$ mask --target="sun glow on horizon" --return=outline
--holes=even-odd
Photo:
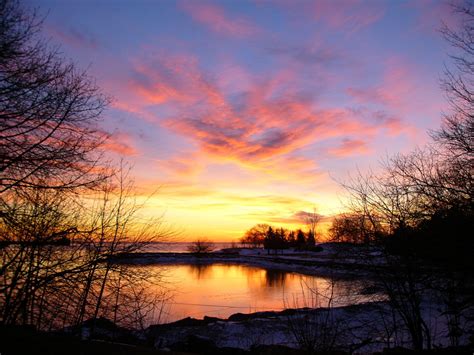
[[[297,218],[299,212],[315,209],[326,218],[320,225],[321,235],[325,234],[330,218],[343,211],[342,189],[337,182],[345,179],[352,170],[374,168],[381,155],[407,151],[427,140],[426,130],[438,126],[445,103],[437,79],[443,70],[444,45],[437,31],[442,21],[453,21],[444,3],[436,1],[408,4],[386,1],[347,2],[315,1],[282,2],[224,1],[139,1],[132,7],[124,3],[65,2],[46,0],[41,4],[49,11],[44,25],[53,42],[59,43],[66,56],[87,67],[99,86],[114,99],[109,110],[105,112],[101,129],[112,134],[104,148],[111,159],[124,158],[132,164],[139,200],[147,202],[142,215],[149,217],[163,216],[163,221],[186,240],[205,237],[218,241],[237,240],[256,223],[263,223],[292,229],[304,227],[304,222]],[[104,18],[110,19],[106,27],[103,23]]]

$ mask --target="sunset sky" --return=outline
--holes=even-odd
[[[182,238],[208,237],[218,241],[235,240],[256,223],[268,223],[291,228],[299,225],[304,212],[315,208],[328,219],[342,210],[343,191],[337,184],[357,170],[376,169],[379,161],[388,154],[408,151],[428,140],[427,130],[436,128],[447,105],[439,84],[447,58],[448,47],[438,32],[442,20],[453,26],[449,5],[440,1],[295,1],[287,0],[213,1],[30,0],[27,4],[37,8],[45,17],[43,34],[65,54],[90,73],[104,92],[115,99],[104,115],[103,129],[114,134],[105,147],[115,159],[122,157],[132,164],[138,192],[144,196],[156,191],[145,212],[149,215],[164,215],[166,222],[181,232]]]

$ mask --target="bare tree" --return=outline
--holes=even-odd
[[[320,290],[302,281],[301,288],[301,300],[295,299],[293,305],[285,304],[285,307],[302,308],[304,309],[299,313],[287,316],[287,324],[289,333],[294,339],[296,343],[301,349],[306,351],[311,354],[315,353],[324,352],[330,353],[336,350],[340,343],[343,331],[341,326],[344,322],[334,313],[334,307],[336,282],[335,279],[330,279],[326,289]]]
[[[358,254],[354,256],[359,258],[361,265],[367,265],[373,274],[378,285],[387,296],[387,300],[390,307],[401,320],[405,330],[409,334],[413,348],[417,350],[431,347],[431,332],[424,315],[423,310],[429,287],[430,274],[425,272],[422,262],[413,246],[414,241],[410,240],[419,224],[430,216],[426,209],[429,205],[425,201],[426,197],[417,192],[417,187],[398,174],[387,162],[383,170],[379,175],[371,174],[365,176],[360,174],[349,184],[345,185],[351,196],[349,204],[353,215],[359,216],[364,223],[358,224],[355,233],[360,227],[362,235],[372,236],[368,239],[372,246],[358,249]]]
[[[446,40],[451,45],[452,51],[450,56],[454,67],[452,68],[446,67],[445,74],[442,84],[452,108],[452,114],[445,115],[443,125],[440,130],[433,132],[433,135],[436,140],[448,148],[448,150],[456,156],[466,158],[472,163],[474,151],[474,118],[473,114],[474,106],[474,66],[473,62],[474,54],[474,9],[472,1],[464,1],[452,5],[453,11],[457,14],[460,21],[460,26],[456,28],[451,28],[446,25],[442,27],[441,32]]]
[[[413,349],[420,350],[431,347],[433,334],[426,316],[430,301],[435,295],[443,306],[442,315],[446,316],[451,344],[457,346],[466,326],[460,326],[473,308],[472,276],[465,276],[465,270],[472,268],[473,243],[469,233],[473,228],[473,190],[474,95],[474,9],[471,1],[466,1],[453,7],[461,19],[461,26],[455,30],[446,26],[441,31],[455,52],[450,56],[454,65],[446,68],[445,77],[442,83],[451,106],[451,112],[444,116],[441,128],[431,133],[433,142],[408,154],[399,154],[384,160],[380,172],[358,173],[349,183],[343,184],[349,192],[348,215],[334,221],[332,232],[336,238],[345,240],[364,235],[368,237],[370,244],[360,248],[359,262],[369,268],[386,295],[388,303],[394,315],[402,321],[403,330],[409,334]]]
[[[346,213],[347,214],[342,214],[334,218],[332,225],[329,231],[330,240],[336,242],[359,243],[369,243],[375,241],[375,237],[376,231],[382,229],[379,225],[374,229],[368,217],[364,214]]]
[[[211,252],[215,249],[215,244],[206,239],[197,239],[188,246],[188,251],[195,254],[200,255],[207,254]]]
[[[40,38],[41,23],[34,12],[29,12],[21,7],[16,0],[0,0],[0,25],[0,193],[17,187],[70,188],[90,185],[101,180],[103,172],[97,166],[100,159],[99,147],[106,136],[96,128],[96,123],[107,104],[108,100],[85,72],[78,71],[73,64],[62,57],[57,49],[52,48]]]
[[[130,285],[138,288],[151,276],[117,266],[117,256],[137,250],[147,242],[157,240],[168,233],[162,230],[160,220],[148,221],[138,217],[140,207],[133,195],[133,187],[127,171],[122,166],[110,170],[99,149],[106,136],[98,127],[101,114],[109,102],[90,77],[61,56],[59,51],[41,39],[41,22],[34,12],[26,10],[15,0],[0,0],[0,252],[0,324],[29,324],[45,330],[81,323],[85,318],[116,314],[114,318],[119,319],[117,311],[126,309],[119,304],[121,299],[131,299],[131,294],[122,292]]]
[[[315,207],[313,207],[313,211],[305,213],[305,222],[307,226],[308,230],[308,235],[307,242],[313,247],[317,240],[316,235],[316,230],[317,226],[321,219],[321,215],[317,213],[317,211]]]
[[[257,248],[263,246],[264,240],[269,227],[271,227],[267,224],[257,224],[247,231],[246,231],[244,236],[239,240],[242,244],[251,246],[255,248]]]
[[[139,215],[140,205],[135,202],[132,185],[125,175],[118,175],[116,185],[112,179],[95,196],[89,195],[82,200],[72,199],[58,190],[32,189],[28,199],[24,196],[10,203],[0,224],[2,246],[0,252],[2,263],[0,274],[0,322],[4,324],[29,324],[41,329],[47,329],[82,323],[87,318],[113,315],[118,320],[117,313],[127,310],[119,304],[125,299],[131,300],[131,290],[150,280],[159,283],[159,275],[152,275],[146,270],[131,270],[122,266],[117,259],[120,255],[137,251],[149,242],[161,240],[169,235],[169,231],[162,228],[160,219],[144,220]],[[70,245],[57,245],[65,236]],[[115,303],[115,312],[111,310],[111,303]]]

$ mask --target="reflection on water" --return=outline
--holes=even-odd
[[[341,281],[333,282],[330,278],[304,275],[295,273],[240,265],[213,264],[211,265],[196,265],[146,266],[153,269],[160,268],[164,276],[165,283],[173,295],[172,299],[166,307],[166,317],[161,321],[172,321],[187,317],[201,318],[206,315],[225,318],[232,314],[239,312],[244,313],[272,310],[280,310],[291,307],[326,307],[330,298],[335,306],[352,304],[368,300],[368,296],[362,296],[360,290],[363,285],[360,281]],[[156,286],[156,292],[162,292],[162,286]]]
[[[270,287],[280,287],[280,288],[284,287],[286,279],[288,273],[280,270],[265,270],[265,281],[267,286]]]
[[[198,280],[205,279],[203,278],[209,277],[209,275],[212,271],[212,265],[204,264],[196,264],[192,265],[188,265],[190,277],[194,278]]]

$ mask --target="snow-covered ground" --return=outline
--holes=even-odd
[[[371,265],[383,262],[377,251],[368,254],[369,258],[359,258],[357,247],[343,245],[336,243],[324,243],[320,245],[324,250],[317,252],[293,249],[288,249],[268,252],[262,248],[231,248],[219,250],[198,256],[190,253],[151,252],[135,253],[127,255],[117,261],[123,263],[138,265],[167,264],[201,264],[224,263],[245,264],[247,265],[312,275],[325,275],[347,277],[352,276],[361,277],[363,268],[370,269]]]
[[[257,345],[281,345],[293,348],[312,347],[317,350],[329,347],[333,349],[360,354],[368,354],[392,347],[411,347],[409,334],[405,331],[400,318],[393,315],[386,302],[375,302],[365,304],[334,308],[286,310],[281,312],[262,312],[249,315],[235,314],[228,319],[206,318],[200,321],[189,318],[170,324],[150,326],[146,331],[147,337],[151,338],[157,348],[174,348],[178,344],[186,343],[191,338],[196,337],[209,342],[220,348],[226,347],[237,348],[248,350]],[[430,327],[432,343],[433,347],[445,347],[449,345],[445,318],[430,318],[432,305],[427,305],[424,309],[425,316]]]
[[[225,319],[221,319],[206,317],[202,320],[186,319],[173,323],[149,326],[146,333],[158,348],[173,348],[174,344],[186,343],[192,336],[207,341],[218,347],[227,347],[248,349],[258,344],[282,345],[301,349],[305,344],[321,350],[330,340],[333,348],[349,352],[369,354],[386,348],[396,346],[411,347],[410,337],[400,317],[380,296],[377,301],[349,306],[313,309],[286,310],[281,312],[262,312],[249,315],[235,315]],[[295,250],[290,249],[269,254],[265,249],[241,248],[226,249],[200,256],[183,253],[142,253],[125,256],[120,262],[135,265],[172,264],[203,264],[224,263],[241,264],[304,274],[346,278],[370,278],[370,272],[374,265],[383,266],[384,259],[379,251],[365,249],[361,258],[362,251],[356,247],[331,243],[321,244],[323,250],[318,252]],[[447,319],[442,310],[442,306],[434,300],[425,300],[422,309],[422,316],[430,332],[432,345],[444,347],[449,345]],[[466,334],[460,343],[467,343]]]

